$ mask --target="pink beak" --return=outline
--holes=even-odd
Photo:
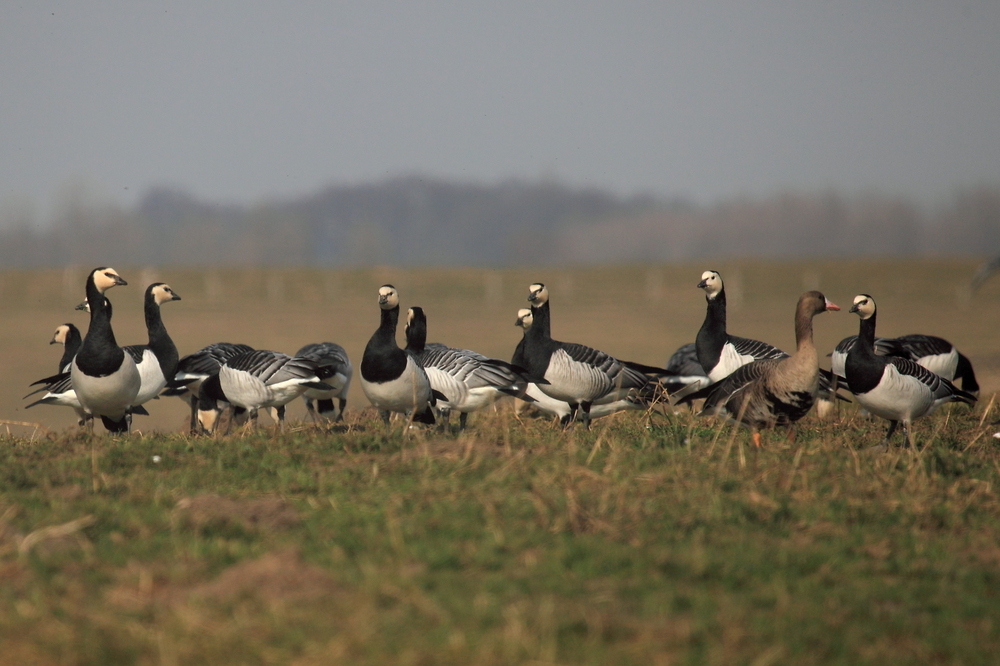
[[[827,299],[825,299],[825,305],[827,311],[840,311],[841,308]]]

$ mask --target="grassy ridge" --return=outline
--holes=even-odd
[[[541,420],[518,421],[508,410],[480,417],[472,434],[456,438],[427,433],[386,437],[367,411],[339,433],[305,427],[279,438],[268,433],[214,440],[159,436],[118,440],[80,435],[30,441],[8,439],[0,449],[0,642],[12,663],[636,663],[989,663],[1000,648],[1000,501],[996,498],[1000,457],[980,414],[956,407],[920,423],[917,448],[872,457],[859,448],[879,440],[883,425],[853,418],[850,428],[809,418],[791,443],[782,432],[768,433],[759,452],[740,434],[688,415],[621,415],[598,422],[593,432],[558,433]]]

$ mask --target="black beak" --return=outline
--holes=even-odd
[[[707,281],[706,280],[702,280],[695,286],[698,288],[704,289],[707,285]]]

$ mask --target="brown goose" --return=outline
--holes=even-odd
[[[802,418],[812,406],[817,396],[819,381],[818,355],[813,342],[813,316],[831,310],[841,310],[820,292],[811,291],[803,294],[798,301],[795,317],[796,352],[791,356],[777,359],[762,359],[740,367],[726,378],[700,391],[706,400],[702,413],[721,415],[752,430],[755,445],[760,446],[759,429],[779,425],[788,425]]]

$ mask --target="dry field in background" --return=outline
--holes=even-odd
[[[418,304],[428,313],[429,339],[508,360],[521,335],[513,324],[517,309],[526,306],[527,285],[538,280],[550,285],[554,338],[588,344],[628,360],[662,366],[679,345],[692,341],[704,317],[704,294],[695,287],[704,269],[721,270],[729,293],[729,329],[734,333],[771,342],[791,352],[794,345],[792,322],[795,302],[802,290],[817,288],[845,309],[860,291],[874,295],[879,305],[878,333],[887,336],[916,333],[936,334],[952,341],[973,361],[985,398],[1000,388],[1000,276],[971,296],[967,284],[978,263],[973,260],[867,260],[863,261],[702,262],[697,264],[556,269],[366,269],[362,270],[147,268],[115,266],[130,284],[109,292],[115,308],[113,324],[120,345],[146,342],[141,300],[146,284],[167,281],[184,299],[163,307],[164,321],[182,356],[216,341],[242,342],[257,348],[293,353],[305,343],[329,340],[344,345],[357,369],[366,341],[378,325],[377,288],[387,282],[397,286],[404,309]],[[0,276],[3,325],[0,329],[0,420],[36,423],[52,431],[64,430],[75,422],[69,409],[44,406],[23,410],[29,382],[54,373],[62,348],[47,344],[56,325],[72,321],[85,333],[88,316],[72,308],[83,299],[84,280],[91,267],[78,266],[63,270],[3,272]],[[183,430],[187,412],[180,400],[168,399],[147,404],[151,416],[135,419],[138,430],[167,432]],[[816,320],[816,345],[827,351],[843,337],[857,332],[858,318],[843,312],[824,315]],[[356,381],[351,388],[349,409],[368,405]],[[294,421],[306,413],[300,402],[292,404],[288,417]],[[29,434],[32,427],[10,426],[12,434]]]

